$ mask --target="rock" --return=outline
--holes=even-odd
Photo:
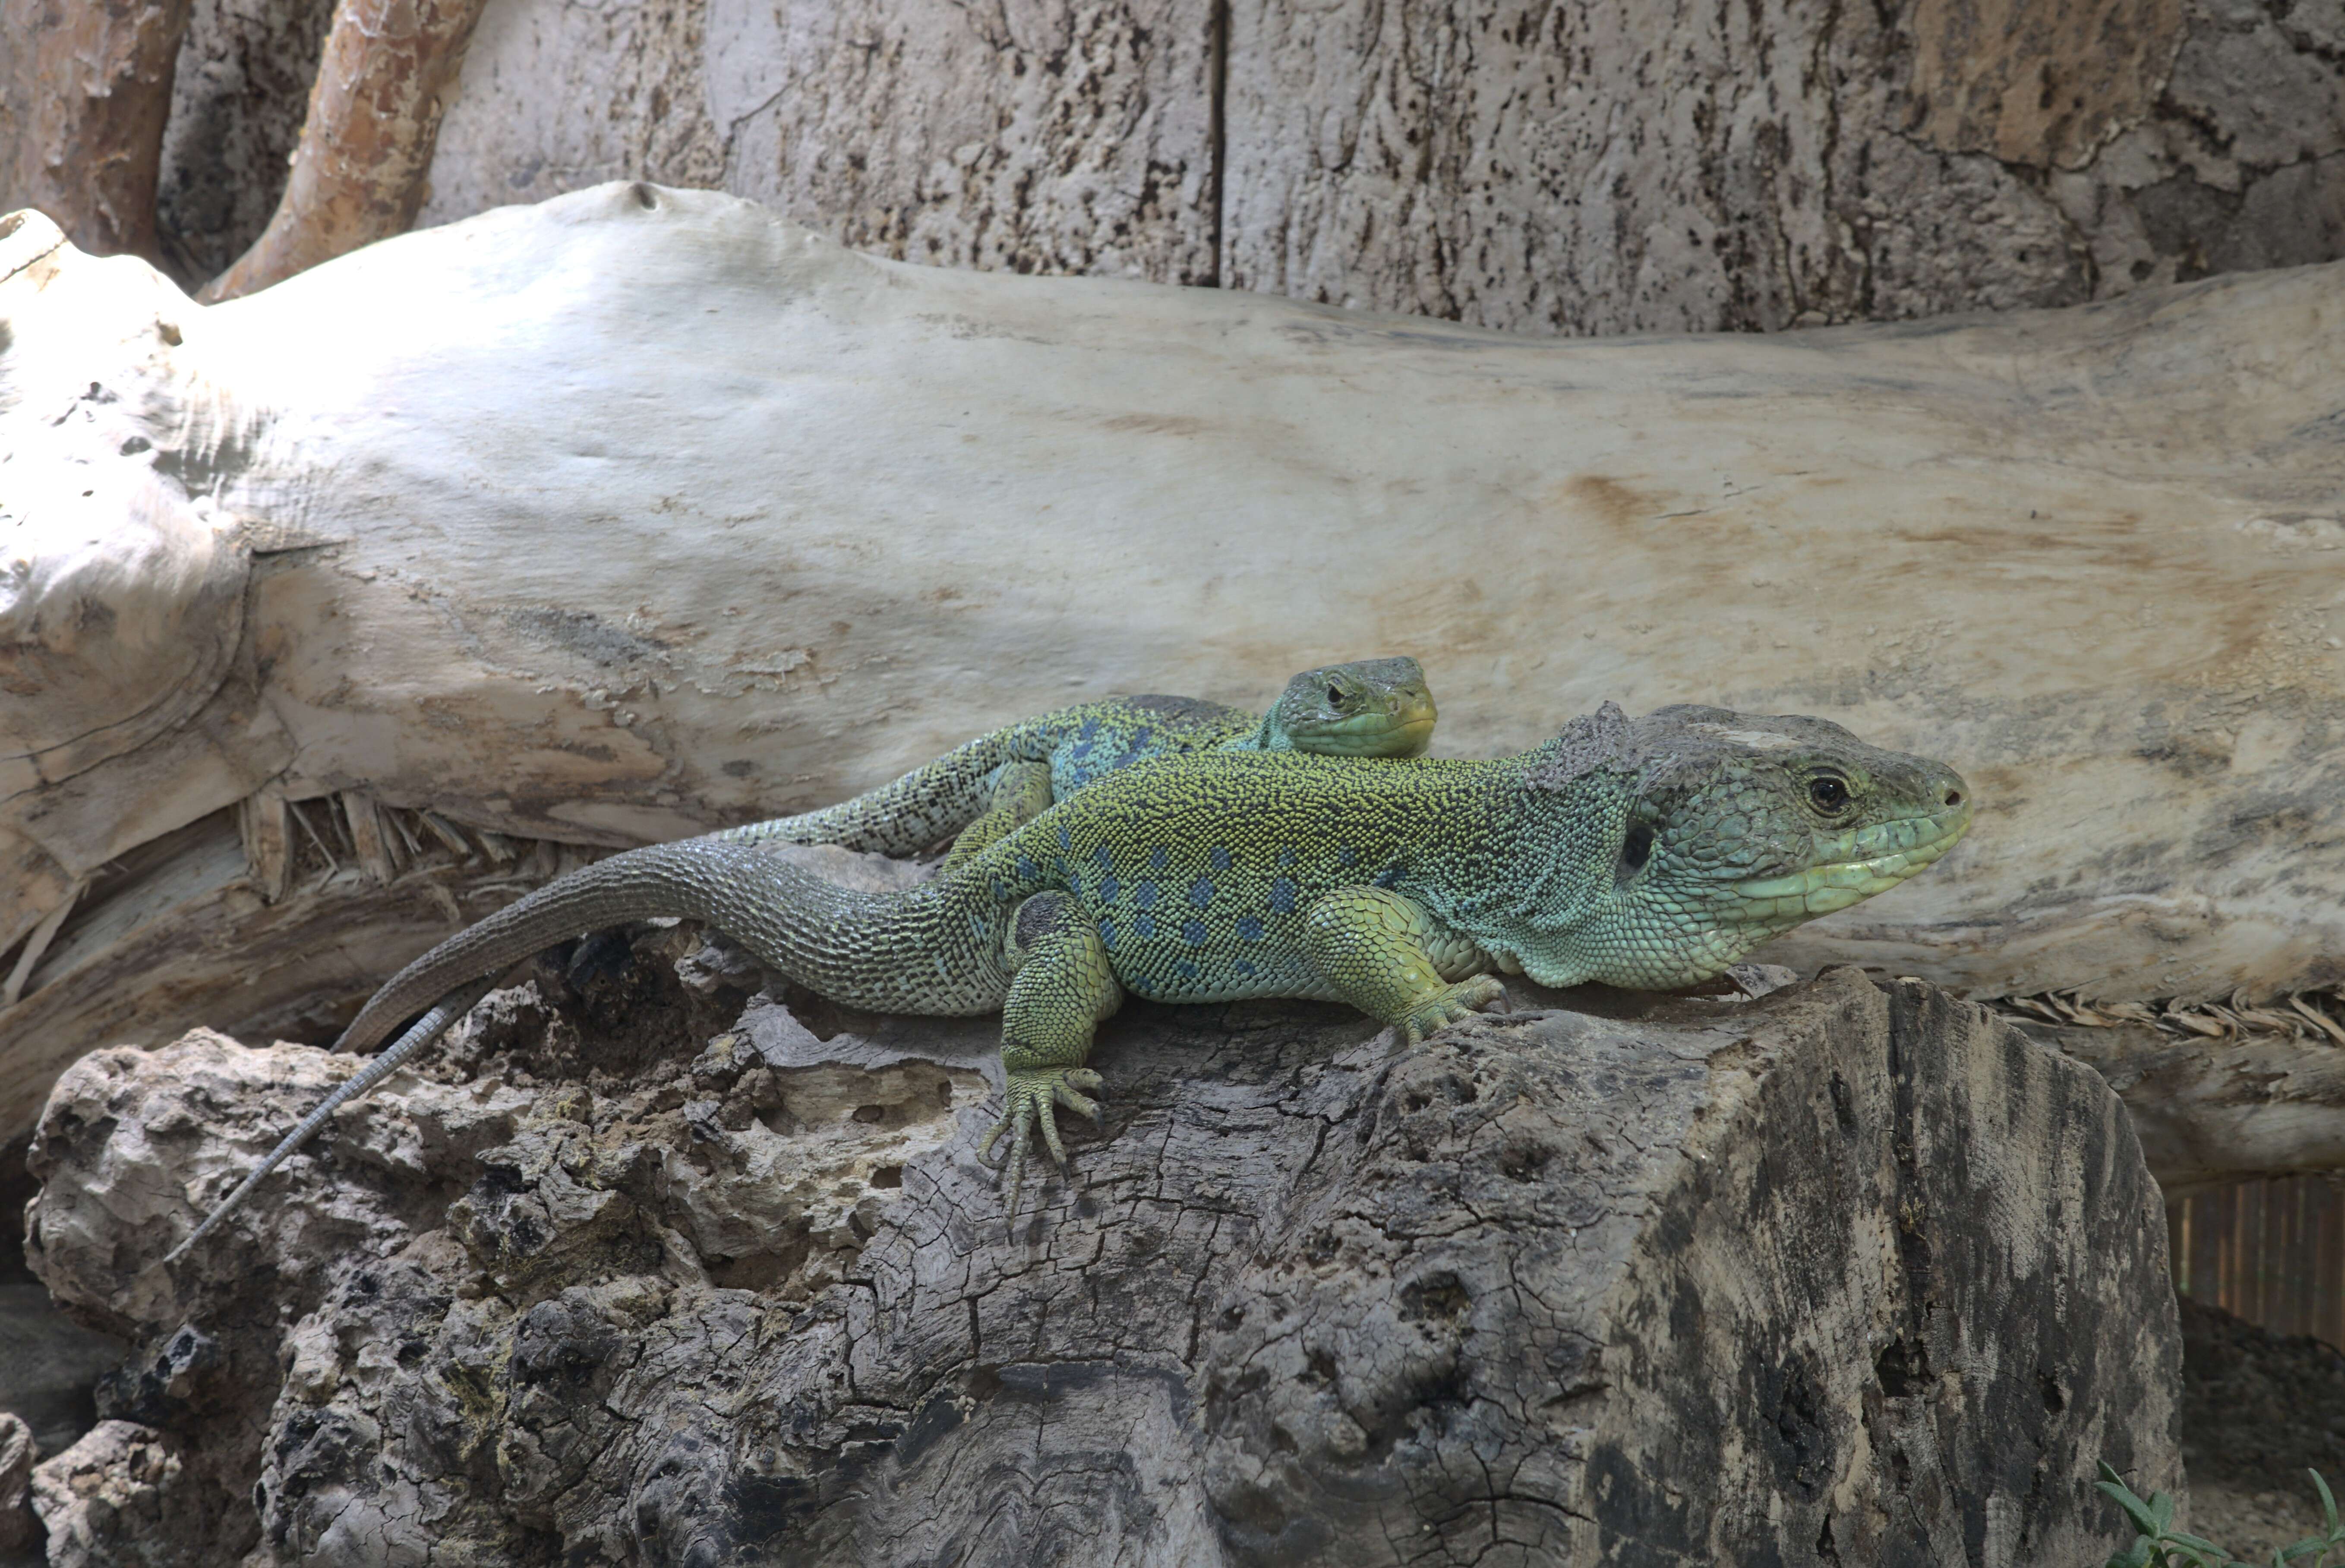
[[[224,1538],[212,1529],[228,1500],[189,1483],[178,1446],[166,1434],[130,1421],[103,1421],[66,1452],[35,1467],[32,1482],[33,1505],[46,1531],[48,1568],[191,1568],[232,1562],[233,1533]]]
[[[39,1531],[29,1504],[31,1479],[37,1450],[33,1429],[15,1413],[0,1412],[0,1558],[24,1551],[36,1543]]]
[[[262,1146],[350,1066],[311,1049],[193,1036],[157,1053],[97,1052],[63,1077],[40,1125],[31,1259],[63,1300],[137,1334],[142,1350],[109,1396],[138,1411],[83,1447],[138,1442],[150,1490],[198,1488],[221,1514],[221,1563],[464,1561],[1104,1563],[2084,1563],[2118,1543],[2116,1516],[2090,1484],[2104,1456],[2143,1489],[2178,1490],[2177,1342],[2158,1198],[2115,1098],[2094,1074],[1921,983],[1881,987],[1846,969],[1760,997],[1532,993],[1411,1051],[1333,1006],[1130,1007],[1102,1032],[1107,1120],[1012,1228],[972,1143],[987,1123],[992,1020],[879,1019],[766,997],[704,1034],[710,1003],[673,974],[689,930],[637,936],[639,1029],[513,990],[380,1098],[345,1114],[205,1251],[168,1273],[156,1261]],[[129,1462],[84,1460],[109,1498]]]

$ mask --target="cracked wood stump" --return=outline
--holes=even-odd
[[[1919,982],[1884,989],[1845,968],[1757,1000],[1538,993],[1404,1053],[1343,1009],[1300,1004],[1129,1008],[1102,1031],[1108,1118],[1011,1236],[972,1146],[991,1098],[992,1022],[878,1019],[746,993],[743,971],[681,927],[592,942],[536,984],[494,994],[435,1059],[345,1116],[176,1280],[155,1265],[198,1212],[354,1060],[197,1032],[159,1051],[99,1051],[61,1079],[40,1126],[31,1255],[74,1311],[137,1339],[89,1440],[41,1467],[35,1492],[65,1562],[594,1563],[2084,1563],[2115,1544],[2115,1514],[2089,1489],[2104,1455],[2143,1488],[2181,1489],[2175,1431],[2178,1346],[2157,1197],[2116,1098],[2096,1075]],[[164,1514],[206,1524],[164,1541],[141,1522]]]

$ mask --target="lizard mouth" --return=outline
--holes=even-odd
[[[1754,914],[1805,918],[1834,912],[1889,889],[1935,863],[1965,835],[1973,814],[1966,800],[1959,808],[1940,813],[1894,819],[1838,836],[1838,842],[1821,847],[1842,853],[1797,872],[1731,884],[1732,891]]]
[[[1322,750],[1331,749],[1329,743],[1342,744],[1355,754],[1405,756],[1419,754],[1428,746],[1437,722],[1437,711],[1429,696],[1405,700],[1388,712],[1364,714],[1335,723],[1320,744]]]

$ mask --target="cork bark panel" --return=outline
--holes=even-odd
[[[848,0],[835,5],[711,0],[708,86],[711,111],[727,147],[726,186],[858,247],[915,261],[993,269],[1141,277],[1171,283],[1212,280],[1212,11],[1207,0],[1097,0],[1068,6],[1029,0],[968,7],[938,0]]]

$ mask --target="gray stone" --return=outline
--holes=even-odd
[[[2157,1196],[2117,1099],[2095,1074],[1918,982],[1883,988],[1849,969],[1758,997],[1534,994],[1407,1051],[1344,1008],[1300,1004],[1128,1008],[1102,1032],[1106,1128],[1074,1126],[1072,1174],[1046,1180],[1013,1228],[971,1145],[987,1123],[989,1021],[878,1020],[786,998],[702,1037],[672,964],[689,934],[640,939],[642,1034],[510,992],[442,1057],[344,1116],[204,1253],[168,1276],[155,1262],[259,1148],[351,1064],[301,1047],[253,1050],[200,1033],[155,1053],[98,1052],[61,1079],[40,1128],[32,1259],[60,1296],[139,1335],[140,1453],[176,1459],[169,1484],[220,1513],[218,1562],[645,1562],[1078,1563],[2084,1563],[2118,1543],[2092,1468],[2106,1456],[2143,1489],[2178,1490],[2178,1336]],[[106,1496],[126,1461],[76,1470]]]

